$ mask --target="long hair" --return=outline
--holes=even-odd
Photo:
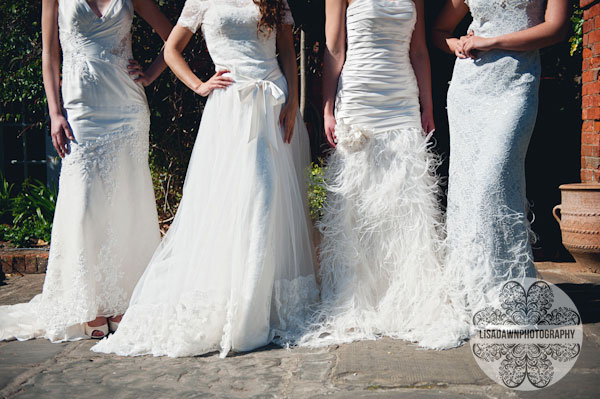
[[[284,6],[281,0],[253,0],[255,4],[259,7],[260,17],[257,28],[258,32],[262,32],[265,36],[269,37],[274,30],[281,25],[284,13]]]

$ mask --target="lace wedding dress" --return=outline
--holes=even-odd
[[[448,94],[448,110],[451,148],[447,219],[447,229],[449,252],[447,272],[463,281],[460,295],[453,295],[455,302],[460,301],[463,292],[467,292],[466,307],[474,312],[496,299],[496,289],[507,280],[536,276],[530,244],[530,231],[527,217],[528,207],[525,194],[525,157],[537,116],[540,67],[538,51],[523,52],[494,50],[479,53],[476,59],[457,59]],[[492,37],[527,29],[543,22],[546,5],[546,0],[467,0],[474,21],[469,29],[479,36]]]
[[[409,56],[410,43],[417,16],[416,8],[412,0],[354,0],[346,9],[347,44],[346,60],[339,78],[335,107],[337,147],[328,160],[326,172],[327,199],[320,227],[323,237],[320,253],[321,261],[322,303],[314,319],[311,331],[302,338],[300,345],[318,346],[386,336],[413,341],[427,348],[449,348],[461,344],[467,333],[466,323],[448,302],[443,287],[453,282],[441,280],[443,249],[440,229],[442,219],[438,196],[437,161],[424,137],[421,122],[418,86]]]
[[[294,342],[309,316],[309,307],[318,297],[313,268],[313,253],[306,207],[306,169],[309,163],[309,146],[307,132],[298,113],[292,144],[284,143],[278,119],[287,95],[287,83],[277,62],[275,32],[267,37],[257,31],[259,10],[252,0],[188,0],[177,23],[195,32],[200,25],[210,54],[218,70],[229,69],[235,82],[226,89],[217,89],[210,94],[204,110],[176,218],[136,288],[129,307],[117,332],[93,347],[93,351],[123,355],[145,355],[191,356],[218,350],[223,358],[230,351],[248,351],[275,341],[281,344]],[[294,23],[288,11],[284,23]]]
[[[118,315],[125,312],[132,292],[160,240],[154,194],[148,164],[149,113],[144,88],[128,75],[127,63],[132,56],[130,31],[134,8],[129,0],[112,0],[103,17],[96,16],[85,0],[61,0],[58,9],[60,43],[63,51],[62,96],[67,119],[76,138],[62,164],[47,273],[42,293],[28,303],[0,307],[0,339],[45,337],[55,342],[85,338],[83,324],[100,316]]]

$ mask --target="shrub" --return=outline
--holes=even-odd
[[[573,31],[572,35],[569,40],[571,47],[570,52],[571,56],[582,51],[583,39],[583,26],[584,20],[583,15],[583,11],[579,9],[574,5],[575,9],[571,17],[572,27]]]
[[[313,162],[310,167],[309,172],[308,197],[309,207],[311,218],[315,221],[320,220],[323,215],[323,208],[326,198],[326,192],[324,178],[324,168],[322,158],[317,163]]]
[[[2,215],[9,213],[12,217],[11,224],[4,224],[0,226],[0,240],[9,241],[13,246],[24,247],[36,245],[40,239],[45,243],[50,241],[53,217],[56,204],[57,191],[55,187],[49,188],[39,181],[27,181],[23,183],[21,190],[16,196],[12,197],[12,187],[0,175],[0,197],[2,201]]]

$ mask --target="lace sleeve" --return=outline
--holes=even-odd
[[[287,0],[282,0],[284,11],[283,17],[282,24],[290,25],[294,25],[295,23],[289,6]]]
[[[204,14],[207,8],[207,1],[203,0],[186,0],[183,9],[179,18],[177,24],[188,29],[194,33],[195,33],[199,26],[201,25]]]

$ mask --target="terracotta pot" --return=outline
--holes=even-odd
[[[582,183],[578,184],[566,184],[559,187],[561,191],[561,204],[553,208],[553,213],[561,228],[563,245],[567,248],[580,266],[588,268],[597,273],[600,271],[600,184],[593,184]]]

